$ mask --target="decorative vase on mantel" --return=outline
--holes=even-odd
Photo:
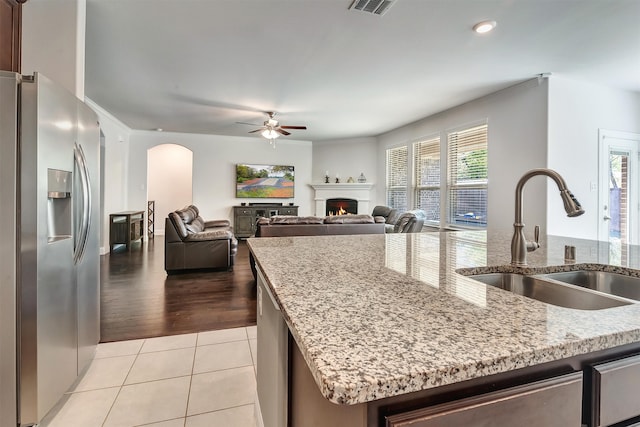
[[[358,178],[358,182],[360,183],[364,183],[366,182],[366,178],[362,172]]]

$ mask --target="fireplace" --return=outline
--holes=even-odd
[[[327,215],[327,211],[326,204],[327,200],[339,198],[353,200],[357,202],[357,214],[371,214],[370,202],[371,198],[372,183],[320,183],[310,185],[315,191],[315,215],[320,216]]]
[[[344,198],[332,198],[326,200],[326,215],[335,215],[354,214],[358,214],[358,201],[354,199]]]

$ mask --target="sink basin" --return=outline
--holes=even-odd
[[[473,279],[495,287],[543,302],[554,305],[568,308],[586,310],[597,310],[630,304],[631,302],[588,290],[557,282],[550,281],[534,276],[528,276],[511,273],[491,273],[468,276]]]
[[[609,272],[580,270],[578,271],[551,273],[540,276],[579,286],[608,294],[640,301],[640,278]]]

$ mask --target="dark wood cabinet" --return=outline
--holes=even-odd
[[[570,374],[466,399],[390,416],[386,418],[386,427],[437,427],[441,426],[456,427],[477,426],[482,419],[482,425],[509,426],[581,427],[582,386],[582,371]]]
[[[261,205],[239,206],[234,206],[234,233],[237,238],[246,238],[251,237],[255,234],[256,228],[256,222],[258,218],[263,217],[269,218],[276,215],[289,215],[298,216],[298,206],[275,204],[259,204]]]
[[[137,240],[144,240],[144,232],[145,228],[143,225],[144,215],[144,211],[125,211],[121,212],[110,214],[110,250],[113,252],[115,244],[124,244],[129,252],[131,249],[131,243]]]
[[[640,355],[633,356],[595,365],[592,368],[593,379],[592,384],[592,406],[590,427],[602,427],[616,425],[638,425],[640,414],[640,383]]]
[[[7,71],[20,72],[21,50],[21,12],[22,4],[27,0],[0,0],[0,70]]]

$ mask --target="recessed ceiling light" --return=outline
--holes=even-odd
[[[163,132],[163,128],[156,128],[155,130],[158,132]]]
[[[496,21],[483,21],[474,25],[473,28],[474,31],[481,34],[486,33],[491,31],[495,28],[497,24]]]

